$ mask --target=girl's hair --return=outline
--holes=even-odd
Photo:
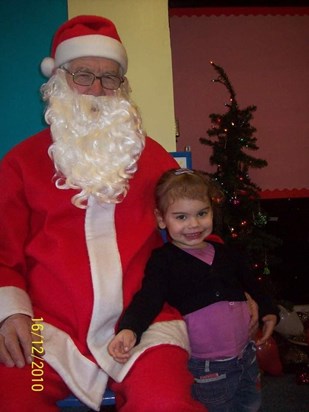
[[[164,216],[169,206],[176,200],[182,198],[186,198],[194,200],[204,200],[209,199],[212,207],[213,208],[221,203],[224,197],[222,192],[216,183],[207,176],[207,174],[201,171],[186,169],[170,169],[161,176],[156,186],[155,193],[155,199],[156,207],[163,217]]]

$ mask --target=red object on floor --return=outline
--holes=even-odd
[[[271,337],[262,345],[257,346],[257,359],[260,369],[265,372],[273,376],[279,376],[283,374],[283,368],[279,353],[278,347],[276,342],[274,338]],[[256,339],[259,339],[262,335],[262,331],[258,331]]]

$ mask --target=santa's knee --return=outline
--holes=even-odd
[[[9,368],[0,363],[0,380],[1,384],[0,395],[1,412],[31,412],[35,411],[54,412],[59,411],[56,402],[60,399],[66,397],[69,391],[58,375],[49,366],[45,365],[41,368],[37,368],[35,361],[33,363],[22,368],[13,367]]]

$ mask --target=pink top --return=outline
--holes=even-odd
[[[188,330],[191,348],[191,356],[197,358],[201,358],[209,360],[221,360],[238,356],[249,341],[249,337],[248,333],[249,329],[250,316],[248,306],[246,302],[234,302],[222,301],[210,305],[184,316]],[[202,260],[206,263],[210,265],[212,264],[215,252],[214,247],[208,243],[206,248],[200,249],[185,249],[185,251]]]

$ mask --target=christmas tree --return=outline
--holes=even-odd
[[[250,124],[256,107],[252,105],[241,110],[236,99],[236,94],[223,68],[211,62],[218,75],[213,81],[226,87],[229,94],[229,102],[225,104],[227,111],[223,114],[214,113],[209,115],[212,125],[207,132],[209,138],[200,138],[201,143],[212,147],[213,152],[210,158],[210,164],[218,166],[214,173],[207,173],[221,186],[225,199],[220,208],[220,214],[216,221],[216,231],[225,241],[246,251],[258,276],[261,277],[269,275],[270,271],[269,267],[270,251],[275,249],[281,243],[278,239],[266,232],[267,221],[267,214],[261,209],[260,194],[260,187],[251,181],[249,174],[250,168],[262,168],[267,166],[267,161],[262,159],[251,156],[248,151],[258,151],[257,139],[254,135],[257,129]]]

